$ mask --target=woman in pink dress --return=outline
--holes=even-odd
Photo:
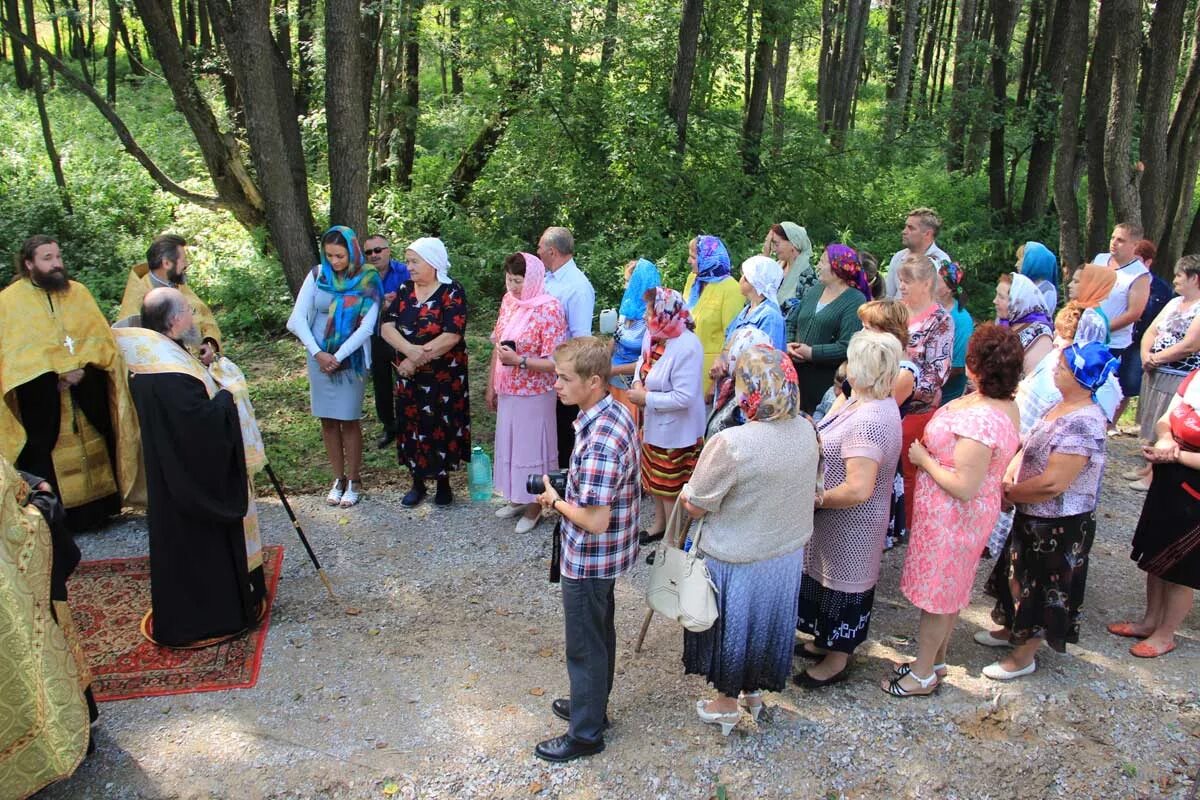
[[[977,329],[969,343],[966,369],[976,392],[962,397],[939,409],[924,430],[923,441],[913,442],[908,457],[918,469],[911,537],[901,577],[900,591],[921,611],[916,660],[900,666],[880,684],[884,691],[898,697],[933,694],[945,672],[946,649],[958,615],[969,603],[976,570],[983,547],[1001,511],[1003,474],[1019,446],[1019,414],[1013,397],[1022,373],[1024,351],[1016,333],[991,323]]]

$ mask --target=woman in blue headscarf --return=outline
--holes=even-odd
[[[1043,296],[1048,313],[1051,317],[1057,305],[1057,287],[1059,279],[1058,261],[1053,252],[1039,242],[1030,241],[1018,249],[1017,264],[1018,271],[1030,279]]]
[[[704,349],[703,378],[703,391],[706,396],[711,392],[712,379],[710,375],[711,368],[725,345],[727,328],[741,312],[745,303],[739,281],[732,277],[730,257],[727,248],[717,236],[701,235],[689,244],[689,263],[692,269],[682,292],[695,325],[695,333],[700,339]]]
[[[380,311],[382,285],[377,271],[365,262],[364,254],[354,231],[344,226],[333,226],[321,238],[321,263],[307,274],[286,327],[306,346],[312,414],[321,419],[324,445],[335,476],[334,484],[327,497],[327,504],[351,507],[359,501],[362,448],[361,416],[365,387],[364,376],[370,368],[370,338]]]
[[[619,308],[617,326],[614,334],[612,367],[609,382],[618,389],[628,389],[637,359],[641,354],[643,341],[646,330],[646,307],[645,296],[648,291],[661,286],[660,273],[655,263],[643,257],[627,263],[624,274],[626,286]]]
[[[991,619],[1002,627],[998,630],[976,632],[975,641],[989,647],[1013,646],[1007,656],[984,668],[982,674],[994,680],[1009,680],[1033,673],[1038,667],[1034,656],[1044,640],[1057,652],[1065,652],[1065,644],[1078,642],[1089,555],[1096,529],[1095,512],[1105,465],[1108,421],[1095,396],[1119,364],[1104,345],[1094,342],[1067,347],[1060,357],[1053,377],[1063,399],[1032,427],[1004,479],[1005,499],[1017,507],[1011,533],[985,587],[996,602]]]

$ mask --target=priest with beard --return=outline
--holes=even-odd
[[[265,607],[266,594],[262,568],[249,570],[243,521],[250,501],[241,427],[233,394],[218,388],[202,364],[185,349],[182,339],[195,323],[188,300],[175,288],[155,288],[146,294],[140,310],[141,327],[114,330],[131,373],[130,386],[140,423],[148,504],[152,610],[143,632],[159,645],[184,648],[203,647],[233,638],[256,625]]]
[[[37,234],[24,242],[17,260],[19,277],[0,294],[0,454],[19,469],[44,477],[66,508],[66,524],[74,531],[101,526],[109,516],[120,511],[124,494],[130,490],[137,470],[137,424],[120,355],[106,320],[86,286],[69,279],[57,240]]]

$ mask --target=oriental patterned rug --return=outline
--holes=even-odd
[[[140,630],[141,619],[150,606],[150,572],[148,556],[81,562],[67,585],[72,615],[93,676],[92,686],[96,701],[113,701],[133,698],[253,687],[257,682],[283,555],[283,546],[269,545],[263,549],[268,608],[260,626],[247,634],[221,644],[194,650],[170,649],[146,641]]]

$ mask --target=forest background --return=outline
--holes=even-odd
[[[658,262],[669,285],[683,286],[688,240],[701,231],[722,236],[737,263],[759,250],[769,225],[787,218],[807,227],[815,246],[841,240],[886,260],[898,248],[904,213],[914,206],[933,206],[945,220],[939,241],[967,271],[968,304],[978,318],[990,318],[993,283],[1025,240],[1043,241],[1068,265],[1105,250],[1113,221],[1139,221],[1159,247],[1158,271],[1168,275],[1179,254],[1200,251],[1200,218],[1194,193],[1200,154],[1200,0],[890,0],[465,0],[447,3],[389,0],[0,0],[0,143],[0,238],[13,253],[32,232],[58,236],[70,270],[113,315],[128,271],[156,233],[175,230],[192,243],[193,281],[254,368],[263,427],[306,486],[305,453],[319,452],[315,427],[297,406],[304,393],[299,349],[282,334],[294,292],[317,257],[317,236],[330,222],[387,234],[397,250],[420,235],[441,235],[475,311],[471,343],[477,366],[486,359],[491,317],[504,291],[500,263],[509,251],[532,250],[546,225],[563,224],[575,231],[578,259],[599,291],[598,309],[619,301],[621,265],[642,255]],[[490,441],[487,420],[476,422],[476,437]],[[13,262],[2,260],[0,282],[9,281]]]

